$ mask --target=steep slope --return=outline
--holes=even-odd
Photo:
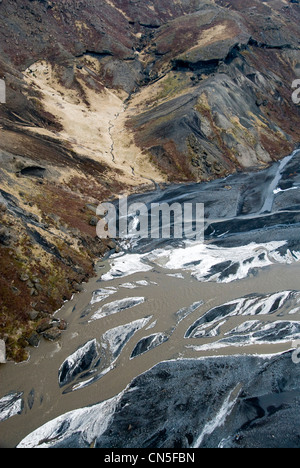
[[[300,76],[299,24],[300,8],[297,2],[280,0],[264,1],[252,0],[246,3],[241,1],[178,0],[174,3],[163,0],[143,1],[117,0],[93,1],[3,0],[0,4],[0,77],[5,80],[7,103],[0,105],[0,194],[1,210],[0,257],[2,276],[0,287],[0,338],[6,339],[9,357],[24,358],[23,348],[41,322],[75,291],[81,288],[78,284],[93,274],[93,260],[114,247],[115,243],[99,241],[95,236],[95,208],[99,202],[122,193],[144,190],[154,182],[160,183],[208,180],[251,167],[261,167],[288,154],[299,142],[299,108],[291,100],[293,80]]]
[[[288,153],[299,141],[298,119],[300,111],[291,100],[291,83],[299,74],[299,34],[296,23],[299,16],[298,4],[289,5],[285,2],[247,2],[247,5],[232,1],[225,5],[224,2],[204,3],[198,12],[174,20],[159,28],[145,53],[149,54],[146,60],[153,75],[164,76],[155,86],[147,106],[143,105],[130,121],[130,125],[135,129],[137,144],[146,146],[157,166],[175,180],[201,180],[226,174],[237,169],[263,165],[279,158]]]

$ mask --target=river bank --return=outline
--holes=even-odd
[[[298,408],[296,391],[299,380],[299,368],[292,360],[293,343],[300,338],[299,229],[300,194],[299,153],[295,153],[285,164],[278,163],[262,172],[251,172],[208,183],[169,187],[162,191],[133,196],[131,200],[149,204],[159,201],[202,201],[206,209],[205,243],[148,240],[135,244],[98,265],[97,276],[84,285],[84,290],[61,308],[58,315],[69,324],[59,343],[41,342],[40,347],[33,350],[29,361],[17,365],[10,363],[1,367],[0,402],[1,446],[82,447],[180,447],[234,445],[239,441],[240,446],[280,443],[279,419],[286,432],[282,444],[293,445],[292,426],[288,421],[293,408]],[[263,427],[276,437],[259,437]],[[208,408],[210,414],[203,419],[202,408]],[[197,406],[199,410],[191,421],[191,414]],[[89,431],[94,415],[95,431]],[[263,210],[267,197],[270,210]]]

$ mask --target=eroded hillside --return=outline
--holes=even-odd
[[[94,260],[116,246],[111,242],[102,242],[96,238],[95,209],[99,202],[120,194],[144,190],[154,182],[160,183],[208,180],[252,167],[261,168],[291,152],[299,142],[299,108],[291,99],[291,84],[300,74],[299,26],[300,6],[296,1],[272,0],[228,1],[180,0],[169,2],[162,0],[132,2],[128,0],[81,1],[3,0],[0,4],[0,75],[6,82],[7,103],[0,105],[0,198],[1,206],[0,255],[2,277],[0,284],[0,336],[6,340],[9,357],[19,360],[24,358],[23,348],[33,340],[34,332],[93,272]]]

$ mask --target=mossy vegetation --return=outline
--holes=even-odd
[[[1,271],[0,292],[0,338],[6,341],[7,359],[18,362],[28,358],[28,340],[35,331],[39,323],[40,317],[49,316],[61,307],[64,301],[70,299],[80,283],[94,275],[93,263],[96,257],[100,257],[106,249],[96,237],[95,228],[89,225],[90,213],[84,207],[84,202],[80,197],[45,183],[40,191],[36,190],[32,187],[30,191],[17,193],[21,204],[24,208],[23,215],[28,218],[26,223],[9,211],[1,214],[1,225],[9,234],[5,245],[0,243],[0,267]],[[38,225],[30,222],[38,220]]]
[[[153,95],[146,102],[148,107],[155,106],[163,102],[176,97],[183,93],[187,93],[191,85],[191,78],[192,74],[187,73],[175,72],[171,71],[156,84],[152,88]]]
[[[187,92],[187,88],[191,82],[189,76],[185,73],[178,73],[170,72],[166,78],[161,82],[161,89],[156,98],[158,102],[165,99],[171,99],[179,94],[184,91]]]

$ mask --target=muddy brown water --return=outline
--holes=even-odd
[[[275,265],[262,270],[256,275],[243,280],[227,284],[211,283],[202,283],[193,278],[188,272],[183,272],[183,279],[167,276],[168,271],[158,267],[153,271],[133,275],[129,277],[99,283],[99,278],[109,267],[108,260],[99,271],[98,277],[86,284],[83,292],[78,294],[57,313],[58,317],[68,321],[68,328],[58,343],[51,343],[42,340],[38,349],[31,349],[29,362],[18,364],[9,363],[0,367],[0,397],[12,392],[23,392],[24,409],[21,415],[14,416],[0,424],[0,447],[14,448],[25,436],[45,423],[69,411],[97,403],[117,395],[137,376],[164,360],[183,358],[196,358],[207,355],[242,354],[270,354],[284,351],[291,348],[291,343],[249,346],[241,348],[229,347],[218,350],[198,352],[187,346],[200,344],[197,339],[184,339],[185,332],[199,317],[212,308],[237,298],[241,298],[252,292],[263,294],[299,289],[299,281],[300,265]],[[116,363],[116,367],[95,383],[83,389],[64,394],[58,383],[58,370],[65,359],[88,341],[95,338],[100,341],[102,335],[109,329],[152,315],[150,323],[156,321],[155,327],[147,331],[139,330],[126,345]],[[115,295],[107,299],[100,305],[126,297],[145,296],[145,303],[138,306],[101,319],[90,322],[81,316],[83,311],[89,306],[93,292],[101,287],[106,287],[115,286],[117,290]],[[129,359],[135,346],[142,337],[157,332],[165,332],[175,327],[169,341],[134,359]],[[176,326],[175,314],[179,309],[201,300],[205,303]],[[128,281],[132,283],[145,279],[149,284],[132,290],[118,287]],[[221,333],[245,321],[245,317],[231,317]],[[300,320],[300,311],[292,316],[292,320]],[[201,340],[201,344],[212,342],[212,338]],[[272,315],[266,319],[274,322],[277,317]],[[30,395],[34,397],[30,404],[28,399]]]
[[[152,269],[101,282],[102,275],[111,270],[113,258],[99,263],[97,276],[84,286],[84,291],[76,295],[57,312],[56,316],[67,321],[68,327],[58,342],[52,343],[42,340],[38,349],[30,349],[30,360],[20,364],[8,363],[0,366],[0,399],[13,392],[22,392],[23,412],[0,423],[0,448],[14,448],[30,433],[44,424],[70,411],[99,403],[115,396],[125,389],[133,379],[162,361],[174,359],[195,359],[207,356],[241,354],[272,354],[284,352],[292,347],[292,342],[276,340],[276,344],[270,343],[207,349],[202,348],[225,337],[225,333],[236,327],[252,320],[258,320],[263,324],[277,321],[300,322],[300,301],[284,306],[279,313],[251,316],[228,316],[222,321],[218,336],[185,339],[186,332],[200,317],[213,308],[252,294],[266,295],[287,291],[300,291],[299,275],[300,271],[299,217],[300,197],[300,151],[285,160],[260,173],[239,174],[226,179],[205,184],[170,188],[145,195],[143,200],[147,203],[152,201],[197,200],[205,203],[208,209],[206,215],[214,225],[213,233],[207,232],[210,240],[225,248],[225,260],[231,260],[229,246],[247,246],[253,243],[260,245],[259,254],[266,250],[265,261],[269,256],[265,247],[269,241],[289,241],[288,248],[296,253],[289,262],[278,263],[276,257],[270,266],[264,266],[250,247],[249,258],[245,257],[245,249],[241,251],[240,267],[248,263],[256,256],[255,262],[260,266],[249,271],[246,278],[224,283],[199,281],[187,270],[167,270],[162,262],[147,263]],[[109,371],[99,379],[84,387],[67,393],[59,386],[58,373],[63,362],[89,341],[97,340],[101,360],[104,348],[103,336],[106,332],[148,317],[147,324],[127,340],[125,345]],[[101,306],[126,298],[144,298],[144,303],[95,320],[91,319]],[[131,355],[137,344],[143,338],[156,333],[168,334],[168,341],[131,360]],[[114,287],[114,294],[99,302],[91,304],[94,292],[100,289]],[[200,300],[204,304],[179,322],[177,314],[180,309],[189,307]],[[293,186],[293,190],[274,190],[285,176]],[[238,220],[232,235],[228,230],[229,224],[222,224],[222,219]],[[263,213],[267,203],[268,211],[276,210],[277,222],[275,227],[272,216]],[[245,219],[241,206],[251,206],[251,214]],[[136,287],[132,290],[122,286],[129,282]],[[148,247],[148,252],[159,247],[154,243]],[[232,261],[236,264],[239,260],[236,253]],[[224,262],[221,248],[219,262]],[[289,250],[279,254],[282,259]],[[180,277],[168,276],[177,273]],[[187,261],[195,260],[190,256]]]

